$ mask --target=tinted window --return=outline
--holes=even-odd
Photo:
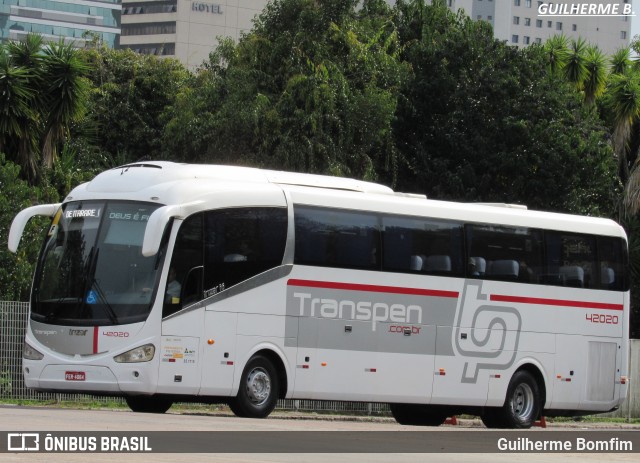
[[[69,202],[58,211],[47,234],[42,256],[35,276],[32,303],[32,317],[38,321],[44,317],[48,323],[87,325],[111,325],[143,321],[149,313],[157,277],[157,257],[144,257],[141,252],[143,238],[150,215],[158,206],[149,204],[124,201]]]
[[[238,208],[206,213],[205,235],[205,288],[207,297],[265,271],[282,264],[287,234],[287,212],[285,208]]]
[[[384,217],[382,221],[383,227],[383,269],[387,271],[410,272],[447,275],[460,275],[464,274],[462,237],[463,229],[461,224],[435,220],[397,217]]]
[[[595,236],[569,234],[554,232],[546,232],[547,272],[544,283],[566,286],[585,288],[598,288],[600,284],[600,272],[596,270],[596,240]]]
[[[297,205],[295,223],[296,235],[295,264],[451,276],[465,276],[473,278],[548,285],[626,291],[628,283],[626,276],[626,243],[623,239],[549,231],[533,228],[478,224],[467,224],[439,219],[393,216],[371,213]]]
[[[295,229],[296,243],[295,260],[296,264],[360,269],[373,270],[379,270],[379,241],[378,220],[375,215],[364,213],[307,207],[295,207]]]
[[[202,298],[202,282],[203,248],[202,238],[203,234],[203,214],[197,214],[185,220],[180,227],[177,235],[165,290],[163,316],[169,315],[179,310],[186,305],[196,302]]]
[[[468,265],[468,275],[471,277],[530,283],[537,283],[543,271],[542,248],[542,234],[540,230],[525,228],[516,228],[486,225],[469,225],[467,229]]]
[[[602,289],[619,290],[624,290],[626,287],[625,262],[625,256],[626,244],[622,239],[606,237],[600,237],[598,240],[598,251],[600,267],[600,286]]]

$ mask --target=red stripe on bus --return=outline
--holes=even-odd
[[[623,304],[604,303],[585,301],[564,300],[515,296],[491,294],[490,301],[503,302],[523,303],[528,304],[543,305],[592,309],[614,310],[619,311],[623,310]]]
[[[455,291],[450,291],[426,289],[388,286],[360,284],[320,281],[293,279],[289,279],[287,285],[290,286],[295,286],[315,288],[345,290],[384,293],[393,294],[412,295],[436,297],[455,298],[459,298],[459,292]]]
[[[98,344],[99,328],[98,326],[94,326],[93,347],[93,353],[96,354],[98,353]]]

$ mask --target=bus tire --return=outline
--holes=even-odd
[[[539,416],[541,411],[541,397],[539,385],[533,376],[528,372],[524,370],[520,370],[514,374],[509,384],[504,405],[500,408],[492,408],[485,410],[482,420],[485,425],[490,428],[527,429],[531,427]]]
[[[390,408],[394,418],[400,425],[429,426],[438,426],[444,423],[447,417],[447,413],[442,410],[438,410],[432,407],[426,405],[414,404],[403,404],[391,403]]]
[[[166,412],[172,405],[173,401],[168,398],[160,396],[126,396],[125,400],[130,409],[135,412],[146,413],[152,413],[161,414]]]
[[[255,418],[266,418],[273,410],[277,404],[279,387],[277,371],[270,360],[263,356],[259,355],[250,359],[243,371],[237,396],[229,401],[229,405],[233,413],[238,417]]]

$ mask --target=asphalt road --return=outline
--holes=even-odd
[[[235,417],[173,412],[162,415],[143,414],[122,410],[82,410],[34,407],[0,406],[0,438],[7,441],[9,433],[36,432],[43,436],[50,432],[54,436],[92,436],[99,442],[103,434],[121,436],[150,436],[151,447],[191,450],[203,447],[210,449],[247,449],[232,453],[33,453],[20,452],[0,453],[0,462],[142,462],[152,461],[177,463],[186,462],[388,462],[398,463],[411,462],[517,462],[636,462],[640,460],[639,448],[633,453],[509,453],[497,451],[496,441],[501,437],[517,443],[525,439],[533,441],[558,440],[576,440],[573,436],[584,435],[589,439],[616,443],[632,436],[634,445],[640,448],[640,427],[616,426],[612,428],[591,425],[551,428],[520,433],[488,431],[476,423],[466,422],[461,426],[447,426],[428,428],[400,426],[392,422],[296,419],[278,417],[261,420],[240,419]],[[411,453],[425,448],[456,453]],[[349,453],[364,447],[368,453]],[[476,449],[487,453],[459,453]],[[6,449],[9,443],[0,441],[0,449]],[[272,453],[284,448],[293,453]],[[257,448],[270,450],[249,453]]]

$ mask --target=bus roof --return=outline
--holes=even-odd
[[[228,182],[269,183],[287,185],[296,185],[352,191],[367,193],[394,194],[392,189],[379,184],[348,178],[268,170],[246,167],[218,165],[208,165],[182,164],[164,161],[156,162],[143,162],[126,165],[111,169],[100,174],[87,184],[87,191],[108,193],[123,192],[131,193],[164,184],[196,179]]]
[[[257,195],[271,188],[288,191],[294,203],[318,206],[346,208],[350,209],[411,216],[428,217],[463,221],[467,223],[481,223],[510,226],[537,228],[612,236],[627,238],[624,230],[615,222],[608,219],[530,210],[517,205],[461,203],[428,199],[424,196],[400,194],[383,185],[349,178],[277,171],[235,166],[182,164],[164,161],[148,161],[121,166],[101,173],[92,180],[74,189],[65,200],[109,198],[114,199],[147,200],[151,199],[167,205],[191,202],[204,196],[214,194],[217,189],[234,185],[246,189],[249,184],[263,184],[255,187]]]

